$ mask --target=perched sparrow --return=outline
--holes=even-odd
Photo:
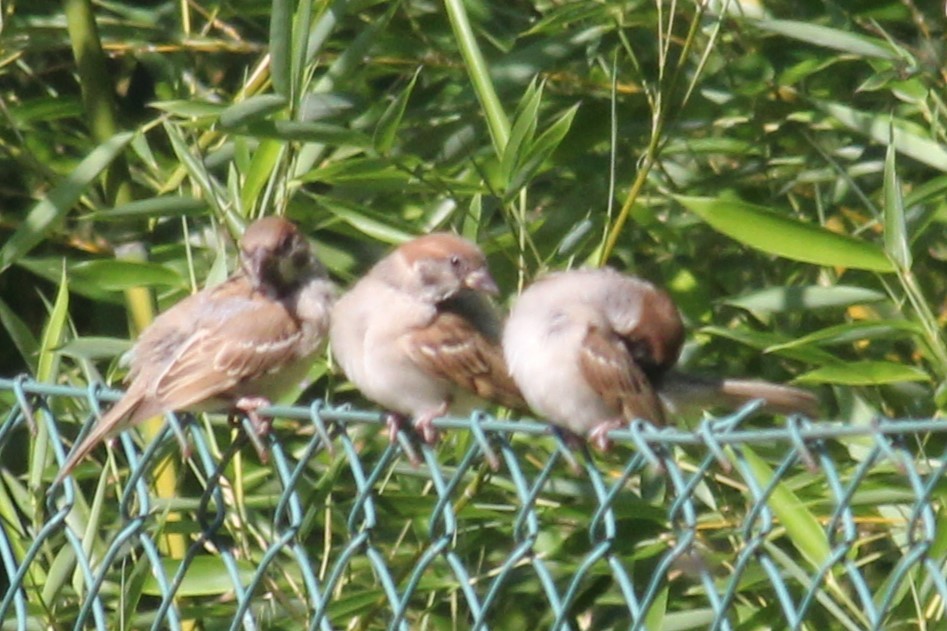
[[[240,243],[241,268],[225,282],[187,297],[154,320],[143,332],[131,352],[130,370],[125,380],[130,384],[124,396],[101,418],[83,442],[73,449],[58,477],[59,481],[100,442],[124,427],[171,410],[204,411],[234,409],[245,411],[259,425],[255,410],[293,389],[309,370],[314,356],[324,348],[335,289],[303,236],[292,223],[277,217],[266,217],[249,225]]]
[[[332,353],[347,376],[367,397],[395,414],[388,419],[392,439],[403,417],[411,417],[427,443],[435,441],[437,436],[431,422],[450,411],[463,414],[485,399],[513,408],[525,405],[505,366],[499,343],[501,321],[485,294],[497,294],[497,288],[488,271],[483,253],[471,242],[450,234],[436,233],[409,241],[376,264],[353,288],[338,300],[333,310],[330,337]]]
[[[818,411],[816,397],[805,391],[764,381],[703,378],[672,372],[683,344],[684,328],[678,311],[668,295],[647,282],[607,269],[574,270],[550,274],[524,290],[508,318],[503,337],[504,354],[512,375],[531,408],[555,424],[580,435],[586,435],[604,449],[608,445],[607,432],[637,418],[664,425],[669,414],[682,412],[682,407],[724,405],[732,408],[754,399],[765,400],[765,409],[778,413],[800,413],[814,417]]]

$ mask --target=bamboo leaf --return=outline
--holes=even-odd
[[[58,350],[65,338],[68,323],[69,293],[65,263],[63,265],[56,297],[51,308],[41,336],[36,371],[36,380],[45,383],[55,383],[59,374],[60,354]],[[49,445],[50,435],[42,418],[35,418],[37,431],[34,444],[30,454],[29,480],[31,488],[39,488],[50,452]]]
[[[261,194],[279,163],[285,149],[285,141],[267,139],[260,142],[255,151],[244,176],[243,185],[240,192],[241,207],[246,211],[257,207]]]
[[[484,112],[495,153],[498,157],[503,155],[510,133],[510,124],[494,86],[485,60],[474,35],[463,0],[443,0],[453,32],[478,99]]]
[[[224,104],[205,101],[189,100],[169,100],[153,102],[149,105],[154,108],[182,118],[196,119],[199,118],[212,118],[219,117],[229,106]]]
[[[216,183],[208,171],[204,163],[192,154],[192,148],[186,140],[181,130],[177,125],[165,122],[163,126],[167,134],[176,155],[188,174],[203,191],[205,198],[211,202],[215,210],[219,210],[219,201],[221,197]]]
[[[763,350],[768,353],[802,346],[819,345],[849,344],[865,340],[878,339],[891,339],[913,335],[918,336],[923,334],[923,328],[912,322],[905,320],[869,320],[858,322],[851,322],[822,329],[796,339],[767,347]]]
[[[892,145],[897,151],[918,161],[947,173],[947,149],[937,141],[925,135],[922,131],[902,120],[878,113],[862,112],[842,103],[821,101],[816,101],[817,106],[847,127],[864,135],[885,146]]]
[[[69,295],[66,271],[66,267],[63,263],[57,295],[48,316],[40,341],[36,378],[40,382],[54,382],[58,369],[59,354],[57,350],[61,345],[66,330],[69,302]]]
[[[219,122],[223,129],[233,129],[260,119],[263,119],[270,115],[284,110],[288,103],[287,98],[281,94],[265,94],[249,97],[243,101],[230,106],[220,113]]]
[[[792,544],[815,569],[821,569],[827,561],[831,553],[826,533],[810,510],[784,482],[774,480],[774,472],[749,446],[743,445],[740,450],[753,476],[764,490],[772,487],[766,503],[773,511],[779,521],[785,529],[788,537]]]
[[[376,126],[373,140],[376,151],[383,155],[388,154],[391,150],[406,110],[409,100],[421,71],[419,66],[406,86],[384,112]]]
[[[204,214],[208,211],[209,207],[206,201],[192,197],[175,195],[165,195],[137,201],[126,204],[107,210],[98,211],[88,214],[90,218],[101,221],[124,220],[137,217],[154,219],[184,216],[195,216]]]
[[[394,226],[386,222],[381,217],[374,215],[366,209],[355,208],[335,200],[323,198],[322,202],[331,213],[364,234],[384,243],[399,244],[414,237],[411,233]]]
[[[904,205],[896,170],[896,152],[893,145],[889,145],[886,154],[884,173],[884,185],[883,189],[885,204],[884,208],[885,230],[885,251],[902,271],[909,271],[913,263],[908,240],[905,220]]]
[[[232,591],[234,587],[229,570],[223,560],[219,556],[199,555],[189,561],[186,572],[178,590],[180,596],[189,597],[225,594]],[[249,561],[237,560],[235,568],[241,584],[245,587],[254,579],[256,566]],[[163,589],[152,574],[145,579],[142,591],[145,595],[161,597]],[[163,558],[162,562],[166,576],[174,576],[183,562],[179,559]]]
[[[886,295],[880,292],[860,287],[840,285],[830,286],[772,287],[724,300],[725,303],[752,311],[761,312],[787,312],[846,307],[851,305],[877,302],[887,299]]]
[[[786,336],[772,333],[756,331],[748,329],[735,329],[713,326],[700,327],[699,332],[730,340],[761,350],[778,346],[789,341]],[[788,347],[779,351],[780,355],[809,364],[827,364],[840,361],[837,356],[820,348],[809,346]]]
[[[133,343],[128,339],[88,336],[90,337],[79,337],[72,339],[57,349],[62,355],[80,359],[95,360],[120,356],[131,348]]]
[[[916,367],[892,362],[876,360],[866,360],[826,365],[798,376],[795,381],[799,383],[817,383],[847,385],[851,386],[882,385],[895,383],[919,381],[930,381],[930,375]]]
[[[871,38],[845,30],[837,29],[807,22],[791,20],[754,20],[750,22],[759,28],[800,41],[850,54],[859,57],[872,57],[880,59],[893,60],[898,59],[898,55],[884,39]]]
[[[18,352],[34,374],[37,370],[37,354],[39,350],[39,343],[25,322],[0,298],[0,322],[6,330]]]
[[[66,265],[71,291],[78,291],[77,287],[87,286],[92,292],[81,292],[97,298],[108,292],[117,292],[139,286],[172,287],[186,289],[188,285],[187,280],[177,271],[159,264],[141,261],[109,259],[97,259],[88,261],[81,261]],[[51,280],[55,278],[54,273],[61,274],[62,262],[57,259],[29,259],[21,259],[19,265],[38,275]]]
[[[892,263],[879,248],[872,244],[849,236],[835,233],[816,225],[801,222],[760,206],[728,199],[675,196],[676,200],[700,217],[716,230],[748,246],[766,253],[812,264],[888,272],[893,271]]]
[[[111,291],[120,291],[141,286],[161,286],[187,288],[187,281],[178,272],[159,264],[140,261],[113,259],[101,259],[79,262],[69,267],[70,275],[83,282],[94,284],[103,289]]]
[[[291,56],[292,40],[293,0],[272,0],[270,19],[269,48],[270,56],[270,74],[274,90],[279,94],[288,98],[291,93],[291,70],[292,60]]]
[[[503,182],[510,182],[516,168],[520,162],[521,154],[525,151],[533,137],[537,124],[538,111],[541,103],[543,88],[542,84],[537,84],[535,77],[528,86],[520,100],[515,113],[512,128],[500,159],[500,173]]]
[[[527,184],[543,164],[558,147],[569,131],[578,108],[577,105],[570,108],[562,115],[532,143],[507,188],[507,197]]]
[[[117,134],[97,147],[80,162],[78,166],[30,210],[26,218],[14,233],[0,249],[0,273],[42,241],[50,230],[61,221],[95,179],[119,156],[135,134],[126,132]]]

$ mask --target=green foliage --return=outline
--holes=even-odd
[[[0,375],[27,371],[48,382],[83,384],[115,371],[128,317],[141,327],[139,286],[151,289],[162,309],[232,266],[232,241],[246,223],[263,214],[287,214],[309,233],[331,273],[344,285],[393,244],[428,230],[455,230],[476,239],[488,253],[496,278],[510,295],[544,270],[606,262],[670,288],[695,333],[684,362],[694,372],[799,380],[819,389],[829,418],[861,424],[873,414],[933,416],[947,403],[947,353],[942,332],[947,252],[947,146],[942,12],[932,4],[880,0],[864,3],[648,2],[362,1],[251,1],[236,3],[136,2],[95,4],[98,33],[108,58],[108,72],[85,74],[69,54],[79,29],[56,4],[19,2],[3,8],[0,74],[2,207],[0,225]],[[425,541],[409,502],[431,499],[405,475],[388,496],[405,529],[395,555],[408,569]],[[786,528],[807,559],[827,554],[822,543],[801,543],[818,519],[820,489],[779,487],[788,515],[803,503],[810,511]],[[330,506],[353,484],[328,463],[311,471],[315,507]],[[47,446],[41,444],[24,493],[4,492],[3,499],[31,515],[30,495],[52,476]],[[261,473],[236,491],[245,517],[264,532],[265,482]],[[561,546],[575,545],[587,516],[580,492],[560,506]],[[378,607],[379,588],[365,570],[363,589],[332,606],[356,619]],[[115,135],[102,139],[90,129],[83,91],[115,93],[114,112],[98,102],[94,120],[114,116]],[[361,401],[321,365],[306,396]],[[498,524],[513,498],[499,476],[477,491],[478,506],[494,506]],[[747,578],[740,619],[766,615],[759,585]],[[647,557],[648,533],[628,539],[628,553]],[[115,253],[143,245],[149,261],[122,261]],[[346,526],[325,519],[325,546]],[[488,549],[489,532],[470,544],[472,557]],[[760,452],[753,465],[765,470],[777,455]],[[927,615],[910,609],[910,594],[902,596],[906,620]],[[244,543],[253,535],[235,523],[232,536]],[[85,410],[59,410],[63,417],[83,421]],[[663,621],[686,628],[675,609]],[[658,494],[637,501],[650,506],[664,499]],[[147,595],[147,579],[138,576],[137,590]],[[513,593],[538,589],[532,579]]]

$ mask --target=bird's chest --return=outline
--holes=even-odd
[[[368,397],[399,413],[416,416],[450,398],[453,391],[453,385],[448,381],[436,378],[421,369],[410,356],[409,347],[412,343],[411,337],[414,332],[428,325],[435,318],[436,310],[433,306],[422,305],[396,298],[387,303],[387,313],[376,314],[367,328],[364,341],[362,389]]]
[[[513,370],[519,377],[519,384],[524,395],[531,405],[540,415],[553,420],[573,431],[583,434],[596,425],[617,415],[619,410],[604,400],[588,380],[582,369],[583,342],[588,329],[587,322],[575,322],[563,317],[560,321],[552,320],[544,327],[537,327],[530,339],[531,343],[524,345],[517,357]]]

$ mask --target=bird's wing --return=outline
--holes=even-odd
[[[510,408],[526,408],[525,403],[506,366],[500,346],[460,314],[449,311],[440,311],[427,326],[414,330],[402,339],[406,353],[422,370],[437,378],[448,380],[474,393],[479,397]]]
[[[582,341],[579,353],[579,362],[581,371],[589,385],[603,400],[608,406],[620,411],[622,418],[628,420],[639,418],[658,424],[664,424],[664,412],[658,396],[652,384],[619,336],[590,325]]]
[[[211,295],[198,313],[178,313],[181,323],[190,323],[190,335],[174,349],[151,379],[151,397],[167,409],[183,409],[212,398],[233,396],[232,389],[241,384],[264,376],[277,370],[287,361],[295,358],[294,348],[301,336],[299,324],[283,305],[262,295],[237,288],[222,287]],[[140,377],[146,377],[145,368]]]

